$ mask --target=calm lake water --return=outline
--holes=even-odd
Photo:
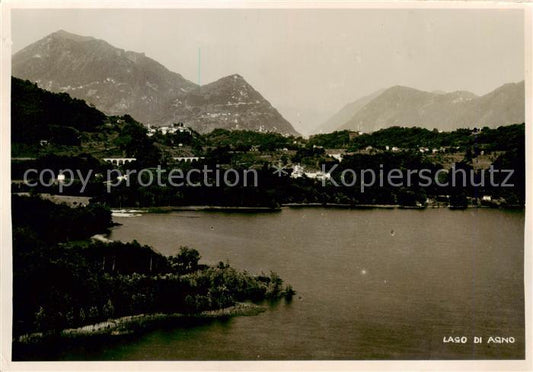
[[[182,244],[200,250],[203,263],[214,264],[222,260],[237,268],[256,273],[275,271],[298,292],[291,303],[279,302],[260,315],[152,331],[136,339],[69,352],[61,359],[156,360],[367,359],[524,359],[523,239],[524,212],[483,209],[452,211],[446,209],[410,210],[344,210],[320,209],[285,209],[279,213],[176,212],[165,214],[148,214],[133,218],[114,218],[123,225],[113,229],[110,238],[123,241],[136,240],[168,255],[176,253]],[[514,344],[486,344],[490,336],[514,337]],[[447,336],[467,336],[467,344],[442,343]],[[483,337],[483,344],[473,344],[473,336]]]

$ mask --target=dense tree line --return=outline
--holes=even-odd
[[[106,116],[94,108],[89,106],[82,100],[71,98],[67,93],[56,94],[38,88],[36,84],[12,77],[11,101],[12,141],[23,143],[37,143],[41,140],[49,140],[57,143],[75,146],[79,144],[79,136],[81,131],[96,131],[106,121]]]
[[[208,146],[217,147],[227,147],[232,150],[243,151],[248,151],[253,147],[261,151],[273,151],[279,149],[286,148],[295,149],[295,143],[296,138],[292,136],[284,136],[278,133],[271,132],[265,133],[246,130],[242,130],[232,131],[224,129],[215,129],[204,136],[205,142]]]
[[[355,136],[350,140],[349,136],[350,132],[346,130],[311,136],[307,144],[328,148],[343,148],[353,151],[364,149],[369,146],[382,150],[389,146],[418,151],[420,147],[426,147],[430,149],[445,147],[452,151],[457,150],[464,151],[468,148],[478,148],[490,151],[499,150],[509,150],[525,140],[525,124],[513,124],[492,129],[487,127],[476,129],[459,129],[449,132],[441,132],[436,129],[432,130],[416,127],[392,127]]]
[[[108,243],[86,240],[93,234],[104,231],[110,224],[110,212],[98,206],[72,209],[64,205],[57,205],[39,198],[14,196],[13,201],[13,258],[14,288],[13,292],[14,336],[32,332],[56,333],[62,329],[103,321],[115,317],[145,313],[196,313],[207,310],[214,310],[233,305],[238,301],[273,299],[293,295],[292,288],[283,286],[283,281],[274,273],[256,276],[238,271],[226,264],[220,263],[216,266],[200,265],[200,253],[192,248],[182,247],[175,256],[167,257],[135,241],[131,243]]]
[[[341,163],[328,158],[317,165],[327,171],[335,182],[303,177],[294,179],[290,175],[294,168],[287,166],[282,174],[275,173],[274,169],[267,165],[257,169],[257,186],[217,187],[209,187],[202,184],[197,187],[187,186],[178,187],[153,185],[145,187],[138,185],[137,181],[131,180],[129,188],[124,184],[98,196],[98,200],[114,207],[134,206],[138,207],[196,205],[267,207],[275,207],[289,203],[325,203],[346,204],[356,206],[360,204],[397,204],[407,206],[424,205],[427,198],[435,199],[442,195],[450,195],[452,204],[466,206],[466,197],[481,199],[482,195],[491,195],[496,198],[504,198],[506,205],[519,206],[525,203],[525,172],[524,153],[523,148],[502,153],[493,163],[494,173],[492,177],[487,170],[483,171],[474,169],[471,162],[463,161],[455,163],[455,177],[450,169],[443,173],[444,167],[422,154],[414,152],[386,152],[371,154],[354,154],[345,157]],[[376,182],[361,189],[361,172],[370,170],[376,175]],[[348,178],[344,184],[340,182],[344,170],[355,173],[358,177],[353,183]],[[387,175],[394,170],[400,171],[402,176],[394,182],[397,186],[388,183]],[[503,169],[513,171],[512,176],[506,181],[514,187],[500,187],[507,175],[498,171]],[[430,184],[420,176],[422,169],[426,177],[432,178]],[[203,163],[189,165],[202,170]],[[384,180],[383,184],[379,184],[379,177]]]
[[[209,169],[208,186],[204,184],[202,175],[194,179],[200,182],[198,186],[188,185],[174,186],[169,183],[168,176],[173,167],[163,168],[161,180],[166,186],[160,186],[155,181],[145,187],[136,175],[130,177],[128,185],[125,181],[107,191],[102,179],[93,178],[86,190],[80,195],[80,182],[64,188],[63,194],[92,196],[95,200],[112,207],[142,207],[204,205],[239,207],[276,207],[288,203],[336,203],[353,205],[364,204],[398,204],[408,206],[423,205],[427,198],[436,198],[440,195],[451,195],[455,204],[460,200],[464,206],[467,197],[480,199],[484,194],[505,199],[505,204],[514,206],[523,205],[525,201],[525,148],[524,145],[503,153],[493,162],[494,170],[512,170],[514,174],[506,181],[514,187],[499,187],[506,177],[504,173],[494,172],[492,185],[488,171],[475,170],[471,160],[466,159],[455,163],[457,174],[454,187],[451,170],[442,174],[443,166],[431,158],[418,152],[380,152],[371,154],[357,153],[345,157],[342,162],[324,156],[320,149],[300,149],[293,158],[300,157],[303,165],[330,171],[333,179],[337,184],[305,177],[291,179],[293,168],[288,164],[280,175],[267,163],[255,169],[255,174],[246,173],[249,168],[230,164],[219,166],[223,159],[210,158],[196,163],[181,164],[177,167],[185,173],[191,169]],[[361,172],[372,170],[376,176],[386,180],[387,174],[394,169],[402,172],[401,187],[377,182],[361,191]],[[239,172],[241,183],[232,187],[224,184],[223,179],[219,176],[219,186],[215,187],[216,182],[215,171],[222,173],[230,167]],[[345,184],[339,184],[344,170],[356,173],[358,178],[351,184],[349,178]],[[58,184],[47,187],[29,188],[33,192],[43,192],[58,193]],[[419,175],[422,170],[434,181],[425,186]],[[131,171],[143,169],[137,163],[126,165]],[[77,163],[82,168],[93,162],[89,158]],[[152,168],[153,180],[157,179],[156,170]],[[414,173],[408,183],[407,175],[409,171]],[[436,183],[436,179],[449,185],[443,186]],[[242,183],[245,177],[249,181],[247,186]],[[58,165],[67,165],[59,159]]]
[[[491,184],[489,171],[474,170],[472,159],[466,159],[455,163],[455,169],[466,171],[466,179],[460,172],[456,178],[456,185],[452,186],[451,172],[437,176],[437,172],[442,170],[443,166],[431,158],[418,152],[381,152],[369,154],[359,153],[345,156],[342,162],[326,157],[321,149],[300,149],[292,159],[312,168],[325,168],[338,183],[344,170],[354,171],[359,177],[353,184],[336,186],[330,182],[324,182],[303,176],[297,179],[289,177],[293,170],[292,166],[286,165],[282,173],[277,174],[272,166],[266,163],[255,169],[255,174],[246,174],[248,167],[233,164],[219,165],[224,161],[231,162],[231,158],[225,159],[210,157],[200,162],[176,165],[185,173],[191,169],[203,170],[205,165],[209,171],[208,183],[216,185],[215,171],[222,173],[229,167],[239,172],[241,183],[232,187],[224,184],[223,179],[219,178],[219,186],[205,186],[202,175],[194,179],[202,182],[197,186],[190,185],[174,186],[168,182],[168,175],[175,165],[163,168],[161,180],[166,186],[156,184],[156,169],[151,170],[154,182],[146,186],[140,183],[136,174],[130,177],[128,185],[124,180],[108,192],[102,178],[92,178],[87,188],[80,194],[81,184],[77,182],[61,191],[65,195],[87,195],[111,207],[147,207],[197,205],[262,207],[275,207],[288,203],[338,203],[354,205],[361,204],[397,204],[411,206],[424,203],[427,198],[435,198],[440,195],[458,195],[463,204],[467,197],[480,198],[484,195],[505,199],[505,204],[515,206],[525,204],[525,144],[514,149],[501,153],[492,164],[494,170],[512,170],[513,174],[507,182],[514,187],[498,187],[507,176],[503,173],[495,172],[493,178],[495,185]],[[394,168],[403,172],[402,187],[394,187],[385,182],[382,186],[377,182],[361,191],[360,172],[371,170],[378,176],[385,175]],[[110,165],[96,166],[91,158],[79,159],[54,157],[52,169],[59,169],[72,163],[82,169],[93,165],[104,174]],[[438,179],[448,186],[440,186],[434,181],[429,185],[420,187],[419,172],[424,169],[432,180]],[[27,189],[32,192],[59,193],[59,185],[55,184],[49,187],[43,186]],[[13,162],[14,173],[22,173],[25,166]],[[130,171],[144,169],[138,164],[127,164]],[[409,186],[406,177],[408,171],[415,171]],[[47,162],[35,161],[38,170]],[[245,177],[249,181],[247,186],[242,183]]]
[[[311,146],[320,146],[326,148],[338,149],[343,148],[347,148],[351,144],[350,135],[350,131],[346,130],[341,131],[335,131],[331,133],[323,134],[311,135],[307,143]]]
[[[41,199],[37,197],[25,197],[13,195],[12,200],[12,223],[14,228],[23,228],[28,229],[40,240],[47,243],[51,243],[61,241],[68,241],[85,239],[99,232],[105,231],[111,224],[111,211],[106,207],[96,204],[91,204],[86,207],[71,208],[65,205],[57,205],[50,201]]]
[[[162,154],[158,147],[154,145],[154,140],[147,136],[147,131],[146,127],[128,115],[124,115],[122,120],[126,123],[122,127],[117,137],[114,142],[126,157],[135,157],[139,166],[143,167],[154,166],[160,163]]]

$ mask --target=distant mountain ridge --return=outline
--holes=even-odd
[[[459,91],[448,93],[438,91],[432,92],[423,91],[403,86],[395,86],[362,98],[352,103],[347,105],[318,129],[341,130],[346,129],[367,132],[371,132],[393,126],[404,126],[409,127],[416,126],[428,129],[437,129],[447,131],[465,127],[497,127],[503,125],[525,122],[525,92],[524,81],[516,83],[508,83],[483,96],[478,96],[473,93],[465,91]]]
[[[86,101],[108,115],[118,115],[129,114],[143,123],[161,126],[178,121],[182,121],[197,131],[206,132],[216,128],[274,131],[285,134],[297,134],[291,124],[265,99],[239,75],[228,76],[208,85],[200,86],[169,70],[158,62],[139,53],[119,49],[102,40],[87,36],[81,36],[60,30],[45,37],[14,54],[12,60],[12,70],[13,76],[35,82],[42,88],[53,92],[65,92],[72,96]]]
[[[371,94],[363,97],[351,103],[347,104],[339,111],[324,123],[315,129],[316,132],[322,133],[326,133],[331,132],[336,130],[351,119],[358,111],[375,98],[385,91],[382,89]]]

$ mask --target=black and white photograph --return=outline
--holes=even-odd
[[[531,371],[531,238],[526,197],[531,198],[525,157],[530,157],[531,81],[531,4],[418,2],[373,4],[348,2],[329,7],[327,3],[177,2],[127,4],[123,2],[51,2],[8,1],[2,4],[2,188],[2,370],[29,370],[49,361],[59,370],[81,361],[80,368],[95,368],[93,362],[136,362],[139,367],[155,362],[194,362],[195,369],[214,361],[222,371],[231,362],[255,362],[239,369],[263,368],[266,362],[292,362],[292,368],[314,368],[355,370],[364,362],[387,363],[390,371],[415,361],[469,363],[467,368]],[[117,369],[122,364],[104,364],[101,370]],[[337,367],[324,362],[351,362]]]

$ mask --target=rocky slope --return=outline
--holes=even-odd
[[[246,129],[258,131],[272,131],[285,134],[296,134],[289,122],[283,118],[275,108],[267,101],[240,75],[235,74],[220,79],[212,83],[198,87],[182,98],[177,98],[170,103],[170,108],[164,111],[174,113],[173,121],[181,121],[187,123],[201,132],[208,132],[215,128],[238,129]]]

